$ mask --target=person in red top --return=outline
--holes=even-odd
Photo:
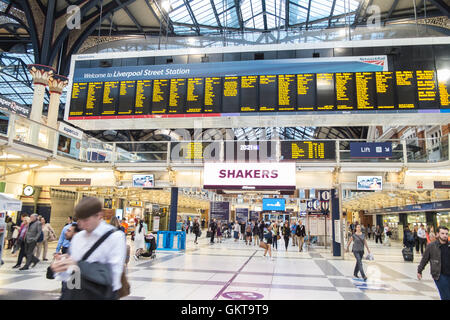
[[[121,224],[121,225],[124,229],[125,236],[127,233],[127,231],[129,227],[128,223],[127,223],[125,218],[123,218]]]

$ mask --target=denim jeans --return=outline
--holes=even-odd
[[[354,271],[354,275],[357,276],[359,271],[361,274],[362,278],[366,278],[363,268],[362,259],[363,259],[364,251],[355,251],[353,252],[356,259],[356,263]]]
[[[441,274],[438,280],[435,280],[435,283],[439,291],[439,293],[442,301],[443,300],[450,300],[450,276]]]

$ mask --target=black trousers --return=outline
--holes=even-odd
[[[289,242],[289,236],[284,236],[285,245],[286,249],[287,250]]]
[[[26,258],[26,264],[25,266],[29,267],[31,263],[36,263],[40,260],[38,258],[34,256],[34,250],[35,248],[37,243],[34,241],[30,242],[26,242],[25,244]]]
[[[209,242],[214,243],[215,231],[216,230],[212,231],[211,232],[211,241]]]
[[[382,240],[382,236],[380,235],[376,235],[375,237],[376,243],[378,243],[378,239],[379,239],[381,244],[383,243]]]
[[[272,242],[273,247],[277,249],[277,239],[278,241],[277,236],[273,236],[273,244]]]
[[[425,238],[419,238],[419,241],[420,251],[422,255],[424,251],[424,248],[426,248],[427,244],[427,239]]]
[[[19,251],[17,263],[17,265],[21,265],[24,257],[26,257],[25,242],[22,240],[18,240],[16,241],[20,241],[19,248],[20,248]]]

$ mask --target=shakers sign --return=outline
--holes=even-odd
[[[204,189],[246,189],[250,190],[286,189],[290,190],[295,189],[296,183],[296,172],[295,163],[275,163],[205,163],[204,176]]]

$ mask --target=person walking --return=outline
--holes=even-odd
[[[39,258],[43,247],[42,261],[48,261],[47,256],[48,246],[48,242],[54,241],[56,240],[56,236],[55,232],[51,226],[50,223],[46,223],[46,221],[44,217],[43,216],[40,220],[43,234],[43,241],[37,243],[36,250],[36,257]]]
[[[367,233],[368,239],[370,239],[372,234],[372,228],[370,224],[368,224],[367,227]]]
[[[294,248],[297,244],[297,242],[296,229],[297,225],[296,222],[293,222],[291,225],[291,234],[293,241],[292,241]]]
[[[195,235],[195,237],[194,244],[198,244],[198,237],[200,237],[200,225],[198,221],[198,217],[197,219],[196,217],[193,223],[193,229],[192,227],[193,232]]]
[[[143,253],[147,251],[146,248],[145,237],[147,234],[147,229],[145,224],[143,220],[139,219],[135,232],[134,245],[134,250],[135,254],[134,255],[134,259],[137,261]]]
[[[421,224],[420,229],[418,229],[417,233],[420,250],[420,251],[423,256],[424,250],[424,246],[426,249],[427,243],[427,238],[425,229],[423,224]],[[419,252],[418,248],[417,250],[417,254]]]
[[[55,274],[55,278],[66,282],[71,280],[73,268],[76,266],[80,271],[81,282],[83,285],[83,279],[88,279],[92,285],[66,290],[65,300],[119,300],[119,291],[122,287],[122,283],[124,268],[126,257],[126,241],[125,234],[119,231],[114,227],[106,223],[102,218],[103,215],[102,204],[97,198],[89,197],[84,197],[75,208],[75,215],[79,228],[83,230],[75,235],[71,242],[68,255],[58,256],[52,264],[51,269]],[[91,290],[94,286],[96,290]],[[100,282],[101,279],[105,280]]]
[[[413,232],[414,239],[416,252],[418,255],[419,251],[419,247],[418,230],[418,226],[414,226],[413,231]]]
[[[433,226],[429,226],[428,228],[427,237],[427,244],[429,244],[435,241],[436,240],[436,236],[434,231],[434,227]]]
[[[441,225],[438,229],[438,239],[427,246],[418,267],[417,276],[418,280],[422,280],[422,272],[429,261],[432,268],[430,269],[431,275],[434,280],[440,294],[441,300],[450,300],[450,245],[448,239],[448,228]]]
[[[255,221],[252,226],[253,243],[254,247],[255,245],[259,246],[260,242],[259,231],[258,221]]]
[[[277,222],[274,222],[272,226],[273,236],[273,244],[272,244],[275,250],[279,249],[278,248],[277,246],[278,242],[279,228]]]
[[[291,235],[291,228],[289,226],[289,222],[286,220],[282,229],[282,234],[284,239],[286,252],[288,250],[289,240],[289,239]]]
[[[251,223],[247,223],[245,231],[246,234],[244,235],[246,236],[245,239],[246,245],[251,245],[252,233],[252,228]]]
[[[264,228],[264,232],[263,236],[264,242],[264,250],[265,248],[264,254],[264,256],[265,258],[268,251],[269,255],[269,256],[271,260],[273,260],[272,255],[271,247],[274,233],[273,234],[272,226],[270,225],[266,228]]]
[[[42,226],[41,222],[37,220],[38,215],[33,213],[30,217],[30,222],[25,237],[25,242],[26,262],[25,266],[18,270],[28,270],[31,264],[33,268],[40,260],[34,255],[34,251],[38,241],[41,235],[42,230]]]
[[[364,272],[362,260],[364,255],[364,247],[368,248],[367,249],[370,255],[370,250],[367,244],[364,233],[362,233],[360,224],[355,224],[355,231],[349,239],[347,246],[346,251],[349,252],[349,246],[353,241],[352,251],[356,259],[356,263],[353,276],[358,279],[358,271],[365,282],[367,278]]]
[[[59,253],[66,254],[70,245],[70,241],[66,238],[66,233],[68,229],[73,225],[71,224],[66,224],[63,228],[60,235],[55,252],[55,253]]]
[[[222,238],[223,234],[222,229],[222,223],[219,221],[217,224],[217,229],[216,234],[217,232],[218,243],[222,243]]]
[[[240,240],[244,240],[246,239],[245,237],[245,233],[246,225],[245,221],[241,221],[239,222],[240,226]]]
[[[19,250],[17,263],[12,267],[13,269],[21,267],[22,262],[24,257],[26,257],[25,238],[27,231],[28,231],[29,223],[30,218],[25,215],[21,215],[22,223],[20,227],[18,232],[19,234],[14,247],[13,250],[14,252],[18,250]]]
[[[378,239],[382,245],[383,244],[382,237],[382,232],[383,232],[380,226],[381,225],[377,225],[376,227],[375,234],[375,242],[378,243]]]
[[[303,250],[304,237],[306,236],[306,230],[304,225],[303,225],[301,220],[299,220],[298,223],[296,230],[296,234],[298,242],[299,252],[302,252]]]
[[[404,227],[403,243],[404,247],[408,248],[409,249],[412,256],[413,258],[414,254],[414,244],[415,246],[414,238],[413,234],[409,227],[409,225],[408,225]]]
[[[234,236],[235,242],[239,240],[240,225],[235,220],[233,227]]]
[[[217,224],[216,219],[213,219],[210,225],[211,235],[211,237],[210,244],[214,244],[214,239],[217,229]]]
[[[6,224],[6,228],[7,234],[5,239],[7,244],[7,250],[11,249],[13,245],[13,237],[12,237],[14,230],[14,224],[11,217],[7,216],[5,220]]]
[[[391,246],[390,237],[391,234],[390,229],[387,223],[384,226],[384,235],[385,241],[384,245],[389,246]]]

